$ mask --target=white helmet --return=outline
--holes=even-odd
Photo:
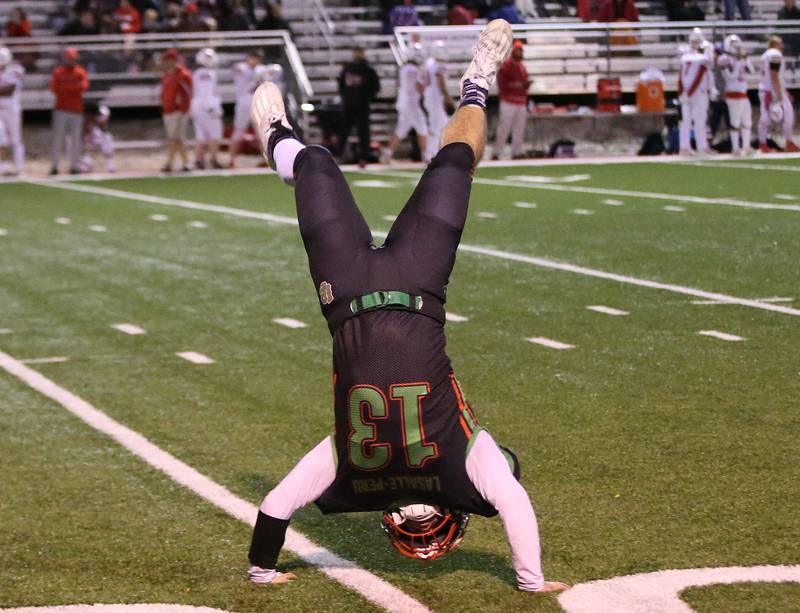
[[[705,39],[704,33],[702,31],[699,27],[694,27],[688,36],[688,41],[692,49],[699,50],[701,46]]]
[[[737,57],[742,56],[744,51],[743,44],[739,36],[735,34],[731,34],[724,39],[724,44],[723,48],[726,53]]]
[[[217,62],[217,54],[213,49],[209,48],[205,48],[196,53],[196,64],[204,67],[209,68],[216,66]]]
[[[445,44],[443,40],[436,40],[431,47],[430,52],[431,57],[438,61],[443,61],[447,59],[447,54]]]
[[[3,68],[9,64],[10,64],[13,58],[11,51],[7,47],[2,47],[0,50],[0,68]]]
[[[273,83],[280,84],[283,80],[284,71],[280,64],[272,63],[274,64],[262,65],[257,67],[256,72],[258,80],[262,82],[269,81]]]

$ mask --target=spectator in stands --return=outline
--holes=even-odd
[[[116,9],[112,14],[112,17],[115,22],[119,32],[124,34],[141,32],[141,16],[138,10],[132,6],[130,0],[120,0]]]
[[[221,13],[220,24],[220,30],[233,31],[249,30],[252,26],[247,10],[242,0],[230,0],[230,2],[226,3]]]
[[[98,24],[96,16],[92,11],[87,9],[80,12],[78,17],[66,23],[64,27],[58,32],[59,35],[70,36],[82,36],[99,34],[100,30]]]
[[[357,155],[357,160],[361,166],[372,159],[370,151],[370,104],[380,89],[380,81],[378,75],[366,60],[364,49],[356,46],[353,50],[353,60],[342,68],[338,80],[339,93],[342,99],[343,115],[339,135],[337,153],[340,157],[344,153],[351,130],[355,126],[358,132],[359,144]]]
[[[777,17],[781,20],[800,20],[800,10],[796,5],[796,0],[784,0],[785,4],[779,11]],[[796,34],[787,34],[783,36],[786,55],[796,55],[800,54],[800,35]]]
[[[32,36],[32,27],[23,8],[18,7],[13,9],[6,26],[6,35],[9,37],[28,37]]]
[[[597,18],[599,22],[616,22],[620,21],[635,22],[639,22],[639,12],[633,0],[604,0]]]
[[[449,25],[472,25],[477,14],[476,11],[471,10],[462,3],[460,2],[455,2],[450,5],[448,16],[448,21]]]
[[[665,7],[668,20],[673,21],[701,21],[705,20],[705,12],[692,0],[665,0]]]
[[[726,20],[735,20],[735,8],[738,6],[740,14],[742,20],[751,20],[751,11],[749,3],[749,0],[724,0],[724,14]]]
[[[149,8],[144,11],[142,20],[141,33],[159,33],[168,31],[168,24],[164,21],[162,21],[157,10],[152,8]]]
[[[78,62],[79,55],[77,49],[70,47],[64,51],[62,64],[54,69],[51,80],[50,87],[55,97],[53,117],[52,165],[50,174],[55,175],[59,173],[58,164],[67,144],[69,145],[69,165],[70,173],[75,174],[79,173],[83,119],[83,95],[90,85],[87,72]]]
[[[389,15],[389,22],[392,29],[403,26],[416,26],[421,25],[420,18],[412,0],[403,0],[402,4],[399,4],[393,7]]]
[[[501,0],[487,16],[487,20],[503,19],[512,24],[517,24],[524,23],[524,21],[518,12],[514,2],[514,0]]]
[[[512,158],[517,159],[524,158],[524,143],[528,114],[528,90],[531,84],[523,60],[524,46],[521,40],[515,40],[513,45],[511,54],[498,71],[497,78],[500,102],[500,114],[493,154],[493,159],[498,159],[503,152],[510,133],[512,137]]]
[[[291,28],[286,20],[282,18],[281,9],[278,4],[271,2],[267,4],[265,16],[258,22],[256,29],[261,30],[286,30],[291,32]]]
[[[181,160],[181,171],[189,171],[187,151],[185,145],[189,121],[189,112],[193,90],[192,73],[182,64],[177,50],[173,48],[166,50],[162,55],[162,64],[163,68],[161,98],[163,117],[168,143],[168,156],[166,164],[162,169],[163,172],[171,172],[174,159],[177,154]]]
[[[176,32],[186,33],[187,32],[198,32],[207,31],[206,27],[199,17],[199,10],[197,4],[190,2],[183,7],[181,14],[180,20],[175,29]]]

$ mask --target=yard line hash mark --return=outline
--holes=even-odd
[[[745,338],[735,335],[719,331],[713,330],[703,330],[696,333],[699,335],[717,338],[725,341],[729,341],[734,342],[747,340]]]
[[[600,313],[612,316],[625,316],[631,314],[627,311],[618,309],[601,305],[591,305],[586,307],[586,309]]]
[[[126,334],[133,335],[142,335],[147,332],[142,328],[133,324],[125,323],[115,324],[111,325],[111,327],[117,330]]]
[[[192,221],[187,224],[189,227],[202,229],[208,227],[208,224],[204,222],[200,221]]]
[[[149,216],[149,220],[160,222],[167,221],[169,220],[169,216],[162,214],[153,214]]]
[[[601,203],[611,206],[623,206],[624,202],[620,200],[614,199],[604,199]]]
[[[389,222],[394,222],[397,218],[397,216],[395,215],[386,215],[382,216],[382,219]]]
[[[291,318],[276,318],[271,321],[280,325],[294,329],[306,328],[308,326],[304,322]]]
[[[445,316],[447,321],[456,323],[460,323],[469,321],[468,317],[460,315],[450,312],[446,312]]]
[[[572,349],[576,346],[569,344],[565,343],[544,337],[533,337],[524,339],[528,342],[544,346],[550,348],[558,350],[563,350]]]
[[[11,329],[7,328],[0,328],[0,334],[9,334],[13,331]]]
[[[783,200],[787,200],[792,201],[797,200],[798,197],[793,195],[787,194],[773,194],[774,198]]]
[[[107,231],[107,227],[102,225],[94,224],[94,225],[87,226],[90,231],[102,233]]]
[[[53,221],[57,224],[62,225],[67,225],[71,224],[71,219],[67,217],[58,217]]]
[[[6,229],[2,228],[0,228],[0,236],[7,236],[8,233]]]
[[[258,510],[256,506],[236,496],[227,489],[155,445],[142,435],[112,419],[83,399],[67,390],[0,350],[0,367],[36,391],[49,398],[99,432],[105,434],[174,481],[192,491],[210,503],[250,526],[254,525]],[[358,593],[367,600],[393,613],[429,613],[429,609],[418,601],[379,577],[311,541],[301,533],[290,527],[286,531],[285,548],[310,564],[319,568],[325,575]]]
[[[525,209],[532,209],[537,208],[537,204],[533,202],[530,202],[518,201],[513,203],[513,206],[518,208]]]
[[[497,219],[498,217],[497,213],[489,212],[482,211],[477,213],[476,212],[477,217],[488,219]]]
[[[193,351],[188,351],[186,352],[178,352],[174,354],[183,359],[195,364],[212,364],[216,362],[207,356]]]
[[[694,288],[594,269],[565,262],[474,245],[460,244],[460,251],[524,263],[535,266],[614,281],[620,283],[660,290],[742,306],[795,316],[800,316],[800,309],[777,305]],[[217,205],[206,204],[160,197],[86,185],[44,180],[34,181],[28,180],[30,184],[57,189],[63,189],[108,196],[139,202],[145,202],[213,212],[234,216],[296,226],[298,221],[293,218]],[[374,231],[373,235],[377,237],[385,237],[387,233]]]
[[[22,364],[38,364],[57,363],[61,363],[66,362],[70,359],[67,357],[63,357],[59,356],[57,357],[53,357],[37,358],[19,360]]]
[[[684,207],[672,205],[667,205],[663,207],[663,210],[670,212],[685,212],[686,208]]]
[[[594,212],[588,209],[576,208],[577,209],[572,209],[570,212],[576,215],[588,216],[593,215],[594,215]]]

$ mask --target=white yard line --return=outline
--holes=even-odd
[[[609,280],[621,283],[661,290],[701,298],[794,316],[800,316],[800,309],[740,298],[734,296],[619,274],[537,257],[480,246],[460,244],[460,251],[529,264],[535,266]],[[90,186],[75,184],[40,181],[33,184],[60,189],[66,189],[136,201],[188,208],[296,226],[298,221],[293,218],[235,208],[167,198]],[[375,237],[385,237],[387,233],[374,231]]]
[[[6,354],[0,351],[0,367],[38,392],[56,402],[96,430],[105,434],[167,476],[248,525],[254,525],[258,510],[256,506],[236,496],[225,488],[160,448],[138,433],[117,422],[84,400]],[[310,564],[316,566],[327,576],[361,595],[367,600],[388,611],[399,613],[411,612],[424,613],[429,611],[425,606],[391,584],[351,562],[314,543],[302,534],[290,527],[287,531],[284,548]]]
[[[125,323],[115,324],[111,325],[111,327],[117,330],[126,334],[133,335],[142,335],[147,332],[142,328],[133,324]]]
[[[59,363],[66,362],[70,359],[67,357],[46,357],[44,358],[37,358],[19,360],[22,364],[38,364]]]
[[[627,311],[618,309],[601,305],[591,305],[586,307],[586,309],[596,312],[612,316],[625,316],[631,314]]]
[[[683,165],[709,167],[724,169],[728,168],[733,169],[764,170],[794,172],[800,172],[800,165],[795,166],[791,165],[759,164],[753,163],[733,162],[721,162],[699,161],[693,162],[687,161],[683,161],[679,163]]]
[[[745,338],[735,335],[719,331],[713,330],[703,330],[696,333],[699,335],[711,337],[727,341],[735,342],[747,340]]]
[[[296,329],[306,328],[308,326],[304,322],[291,318],[276,318],[272,320],[275,323],[289,328]]]
[[[785,297],[769,297],[767,298],[761,298],[755,299],[761,302],[768,303],[786,303],[793,302],[795,298]],[[700,305],[714,305],[729,304],[715,300],[694,300],[691,304]]]
[[[541,345],[550,348],[558,350],[565,350],[575,348],[575,346],[570,344],[565,343],[544,337],[532,337],[524,339],[531,343]]]
[[[212,364],[216,362],[207,356],[203,354],[197,352],[191,351],[185,352],[177,352],[175,355],[185,360],[195,364]]]

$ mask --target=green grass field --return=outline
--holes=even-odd
[[[636,284],[466,250],[460,253],[448,292],[448,310],[470,320],[448,324],[449,356],[483,426],[517,453],[540,522],[546,578],[577,583],[663,569],[800,564],[800,454],[800,159],[701,164],[627,164],[489,168],[477,172],[463,244],[620,274]],[[83,181],[89,192],[25,182],[0,184],[0,352],[20,360],[69,359],[28,365],[254,505],[332,426],[329,335],[319,312],[298,231],[290,224],[180,206],[172,199],[294,217],[293,193],[271,175]],[[252,587],[245,577],[250,528],[171,480],[20,381],[0,369],[0,607],[81,603],[177,603],[233,611],[373,611],[374,605],[289,553],[281,564],[301,577],[291,586]],[[320,545],[382,577],[434,611],[561,611],[555,596],[517,593],[507,544],[500,521],[474,517],[461,549],[430,564],[410,562],[393,553],[374,513],[324,517],[311,506],[297,513],[291,525]],[[799,611],[800,585],[754,583],[689,589],[683,598],[698,612]],[[386,231],[413,188],[417,172],[348,173],[357,200],[373,229]],[[759,301],[757,305],[692,303],[699,297],[643,285],[639,280]],[[561,351],[525,340],[542,336],[575,346]],[[198,366],[174,355],[190,350],[216,361]],[[140,326],[147,334],[131,336],[110,327],[123,322]],[[96,193],[98,187],[145,195],[143,200]],[[301,320],[307,328],[291,329],[272,322],[281,316]],[[598,304],[630,313],[616,317],[586,309]],[[733,342],[699,333],[713,330],[745,339]],[[644,193],[614,196],[602,190]]]

